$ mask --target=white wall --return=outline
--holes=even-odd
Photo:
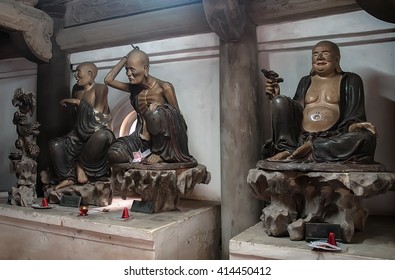
[[[219,38],[213,33],[200,35],[196,35],[142,43],[133,43],[149,55],[151,63],[150,74],[160,79],[168,81],[174,85],[179,105],[188,126],[189,148],[191,154],[202,164],[206,166],[211,175],[211,182],[207,185],[197,185],[191,198],[219,201],[221,196],[220,169],[220,144],[219,105]],[[99,68],[99,72],[95,82],[103,83],[105,75],[118,61],[132,49],[131,45],[127,45],[71,54],[70,58],[74,68],[80,63],[86,61],[94,62]],[[119,102],[130,102],[124,97],[128,97],[127,93],[110,88],[109,93],[110,110],[114,113],[114,109]],[[120,71],[117,79],[127,82],[127,78],[124,71]],[[73,78],[70,83],[74,84]]]
[[[16,186],[16,179],[15,175],[10,173],[9,162],[10,164],[8,157],[11,152],[18,152],[14,145],[15,141],[17,138],[16,127],[12,122],[14,113],[18,110],[11,104],[14,92],[17,88],[23,88],[27,91],[31,91],[36,94],[37,65],[23,58],[14,59],[0,60],[0,102],[1,106],[0,111],[0,129],[1,127],[0,140],[0,191],[10,190],[12,186]]]
[[[349,13],[287,23],[259,26],[257,30],[258,40],[258,47],[259,67],[273,69],[285,80],[281,87],[281,93],[293,97],[300,77],[308,74],[311,68],[311,47],[321,40],[331,40],[339,45],[341,53],[341,66],[343,70],[358,73],[364,81],[366,110],[368,121],[372,122],[377,128],[379,137],[376,152],[376,160],[386,166],[388,170],[395,171],[395,147],[394,143],[395,135],[394,125],[395,117],[395,25],[381,21],[362,11]],[[395,215],[395,191],[374,198],[366,199],[366,203],[372,214]],[[264,97],[264,115],[265,139],[270,138],[270,113],[269,104]],[[264,78],[262,73],[260,79],[260,86],[262,94],[264,94]]]

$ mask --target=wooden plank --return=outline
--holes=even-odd
[[[202,2],[202,0],[163,0],[159,1],[155,0],[110,0],[112,1],[104,0],[100,1],[86,0],[78,0],[67,3],[67,7],[65,17],[65,27],[68,27],[95,22],[143,13],[169,8],[180,6],[193,4]]]
[[[246,12],[251,19],[256,25],[260,25],[280,22],[297,20],[311,18],[333,14],[349,12],[361,9],[357,3],[353,0],[275,0],[252,0],[246,4]]]
[[[195,34],[207,33],[212,32],[207,22],[201,2],[196,4],[166,9],[147,13],[89,24],[62,29],[58,34],[56,40],[62,50],[73,52],[127,44],[134,44],[143,42],[163,39]]]

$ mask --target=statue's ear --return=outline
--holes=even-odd
[[[87,72],[90,77],[90,81],[92,81],[93,83],[95,76],[94,78],[94,74],[92,70],[90,69],[89,68]]]
[[[340,74],[343,73],[343,72],[340,66],[340,56],[336,56],[336,72]]]
[[[146,65],[144,67],[144,76],[147,77],[148,77],[149,71],[149,67],[150,66]]]

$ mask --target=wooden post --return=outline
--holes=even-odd
[[[51,164],[48,152],[48,144],[49,140],[67,133],[71,128],[71,113],[70,108],[64,108],[59,104],[62,99],[70,97],[70,63],[68,53],[60,50],[54,39],[57,33],[63,26],[63,18],[60,17],[58,12],[51,13],[51,6],[47,7],[42,7],[53,17],[54,23],[54,35],[52,38],[52,57],[48,63],[38,64],[37,75],[37,121],[41,124],[40,131],[37,140],[40,149],[40,153],[38,159],[38,167],[37,192],[38,196],[42,195],[41,183],[39,173],[43,170],[47,169]]]
[[[245,18],[243,7],[238,5],[237,1],[223,1],[209,0],[203,1],[208,21],[216,19],[215,24],[209,24],[221,39],[220,46],[220,110],[221,164],[221,218],[223,259],[229,259],[229,240],[249,227],[258,223],[262,208],[261,202],[252,197],[247,182],[247,176],[250,169],[254,168],[259,158],[260,144],[260,127],[259,120],[260,104],[258,96],[258,71],[256,26]],[[243,26],[242,30],[237,26]],[[226,22],[218,22],[222,20]]]

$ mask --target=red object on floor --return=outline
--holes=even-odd
[[[123,210],[122,214],[122,218],[124,219],[129,218],[129,214],[128,209],[126,206]]]
[[[42,207],[48,207],[48,203],[45,197],[43,198],[42,199]]]
[[[80,213],[80,216],[87,216],[88,214],[87,215],[88,209],[88,205],[81,205],[79,209]]]
[[[328,243],[332,245],[337,246],[337,244],[335,238],[335,234],[332,232],[330,232],[328,238],[327,243]]]

